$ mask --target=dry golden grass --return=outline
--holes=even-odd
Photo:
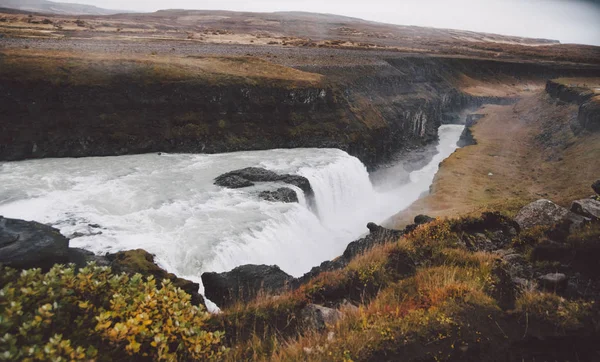
[[[119,81],[119,77],[125,77],[147,83],[156,82],[198,81],[210,84],[244,83],[248,85],[263,84],[279,84],[289,86],[317,86],[322,80],[322,76],[271,63],[261,59],[250,57],[184,57],[148,55],[119,55],[100,53],[80,53],[19,49],[5,49],[0,52],[0,76],[11,75],[13,79],[32,80],[46,80],[56,84],[75,85],[102,85],[110,82]]]
[[[419,200],[406,210],[393,217],[389,223],[399,228],[411,223],[413,215],[424,213],[436,217],[470,213],[498,209],[513,213],[526,203],[542,198],[547,198],[567,206],[572,200],[589,196],[592,192],[590,186],[599,176],[600,162],[600,133],[584,133],[574,136],[568,122],[576,116],[578,107],[574,105],[560,105],[542,92],[524,95],[516,105],[486,105],[476,112],[486,114],[471,130],[478,144],[460,149],[444,161],[434,180],[431,194]]]

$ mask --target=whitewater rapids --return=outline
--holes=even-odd
[[[413,203],[431,184],[440,162],[453,152],[464,126],[444,125],[439,128],[440,141],[436,154],[427,166],[410,174],[410,182],[382,192],[376,190],[364,165],[356,158],[336,149],[303,149],[254,151],[213,155],[171,154],[152,154],[110,157],[93,157],[73,159],[46,159],[0,163],[0,215],[50,224],[72,239],[70,245],[101,253],[140,248],[156,255],[156,260],[163,268],[179,276],[201,283],[200,275],[207,271],[223,272],[243,264],[275,264],[291,275],[299,276],[324,261],[340,255],[349,242],[365,234],[368,221],[380,222]],[[266,183],[249,188],[233,190],[213,185],[213,179],[223,173],[250,166],[263,167],[277,172],[302,175],[309,179],[315,194],[315,206],[310,207],[301,190],[290,185]],[[293,188],[299,195],[300,202],[289,204],[260,200],[257,194],[261,191],[282,186]]]

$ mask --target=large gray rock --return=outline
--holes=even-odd
[[[566,223],[570,225],[569,227],[571,231],[582,226],[588,219],[572,212],[563,207],[556,204],[549,200],[541,199],[527,205],[521,209],[515,218],[515,220],[522,229],[527,229],[536,226],[552,226]]]
[[[339,311],[335,309],[325,307],[320,305],[312,304],[308,304],[301,312],[302,325],[307,329],[319,331],[323,330],[329,325],[333,325],[343,317],[343,314]]]
[[[267,201],[278,202],[290,203],[299,202],[298,197],[295,191],[289,188],[283,187],[278,189],[274,191],[264,191],[259,194],[259,197]]]
[[[0,216],[0,263],[10,267],[21,269],[37,268],[48,269],[57,263],[69,263],[69,240],[61,234],[58,230],[46,225],[35,222],[4,218]]]
[[[548,291],[560,293],[564,292],[568,286],[568,279],[566,275],[561,273],[550,273],[540,277],[539,280],[540,287]]]
[[[215,179],[214,184],[219,186],[231,188],[241,188],[254,185],[254,182],[275,182],[277,181],[287,183],[299,187],[307,196],[311,196],[313,192],[312,188],[308,179],[302,176],[285,174],[281,175],[266,169],[254,167],[250,167],[232,171],[221,175]]]
[[[571,206],[571,211],[580,215],[594,219],[600,219],[600,201],[594,199],[588,198],[590,199],[585,199],[574,201]]]
[[[254,185],[254,183],[238,175],[224,174],[215,179],[215,185],[234,189],[239,188],[249,187]]]
[[[201,278],[205,289],[205,296],[220,307],[223,307],[234,303],[237,301],[247,302],[254,298],[260,293],[272,294],[283,290],[293,282],[294,278],[281,270],[278,266],[256,265],[242,265],[228,272],[222,273],[207,272],[202,274]]]

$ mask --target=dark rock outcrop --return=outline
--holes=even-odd
[[[415,224],[420,225],[426,224],[432,222],[436,219],[427,215],[420,214],[420,215],[415,216],[414,221]]]
[[[204,298],[198,292],[199,288],[199,284],[176,276],[167,272],[155,263],[153,255],[142,249],[132,250],[118,252],[114,254],[108,254],[107,257],[114,272],[124,272],[130,274],[134,274],[138,273],[145,277],[152,275],[156,280],[157,287],[160,287],[162,280],[170,280],[174,286],[179,287],[187,293],[191,295],[191,302],[195,305],[204,305]]]
[[[469,114],[466,118],[465,127],[457,143],[458,147],[464,147],[477,144],[472,132],[471,128],[477,123],[477,121],[486,116],[483,114]]]
[[[287,188],[279,188],[274,191],[264,191],[259,194],[259,197],[267,201],[278,202],[290,203],[299,202],[298,197],[295,191],[291,189]]]
[[[295,285],[300,285],[313,278],[323,272],[340,269],[344,267],[356,256],[370,249],[376,245],[397,240],[404,234],[404,230],[397,230],[387,229],[371,222],[367,226],[367,227],[371,233],[365,237],[348,244],[343,254],[334,260],[322,262],[319,266],[313,267],[311,270],[295,281]]]
[[[292,283],[294,278],[281,270],[278,266],[256,265],[242,265],[228,272],[222,273],[207,272],[202,274],[202,279],[205,289],[205,296],[220,307],[226,306],[238,301],[248,301],[255,297],[262,292],[267,293],[275,293],[280,291]]]
[[[600,95],[598,95],[591,89],[577,85],[565,84],[555,80],[548,80],[546,86],[546,92],[552,97],[561,101],[574,104],[579,105],[578,116],[571,124],[571,128],[576,135],[585,130],[595,132],[600,130]]]
[[[600,131],[600,96],[595,96],[588,101],[580,105],[578,114],[577,121],[579,127],[575,127],[575,132],[579,129],[584,129],[589,131],[594,132]]]
[[[98,266],[110,266],[110,260],[105,256],[101,256],[97,255],[90,251],[84,249],[78,248],[69,248],[68,252],[69,258],[69,263],[73,263],[77,268],[81,268],[86,267],[88,263],[93,262]]]
[[[526,229],[536,226],[544,226],[551,227],[560,224],[567,224],[570,231],[581,227],[588,219],[574,213],[556,204],[549,200],[541,199],[527,205],[521,209],[515,218],[515,220],[521,228]]]
[[[574,201],[571,206],[570,210],[575,213],[595,220],[600,219],[600,201],[591,198],[589,199],[585,199]]]
[[[592,188],[596,194],[600,195],[600,180],[598,180],[594,182],[591,187],[593,187]]]
[[[239,188],[249,187],[254,185],[254,183],[238,175],[225,174],[218,177],[215,181],[215,185],[234,189]]]
[[[69,240],[65,237],[57,230],[49,226],[34,222],[5,218],[0,216],[0,263],[6,266],[21,269],[37,268],[48,269],[58,263],[69,263]]]
[[[255,185],[254,182],[284,182],[299,187],[304,192],[306,196],[310,196],[314,193],[308,179],[302,176],[285,174],[281,175],[269,170],[263,168],[253,167],[249,167],[243,169],[231,171],[217,177],[214,182],[214,185],[231,188],[241,188]]]
[[[426,224],[431,222],[435,220],[435,218],[430,217],[426,215],[418,215],[413,219],[414,223],[412,224],[407,225],[404,231],[406,233],[408,233],[414,231],[418,226]]]

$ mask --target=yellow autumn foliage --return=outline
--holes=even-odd
[[[0,272],[0,361],[77,361],[152,360],[177,361],[218,359],[227,350],[221,345],[223,333],[206,331],[204,327],[209,314],[201,308],[191,304],[189,295],[165,279],[159,288],[151,276],[145,279],[140,275],[113,274],[109,267],[91,265],[76,272],[73,266],[55,266],[45,274],[39,269],[19,271],[3,268]]]

